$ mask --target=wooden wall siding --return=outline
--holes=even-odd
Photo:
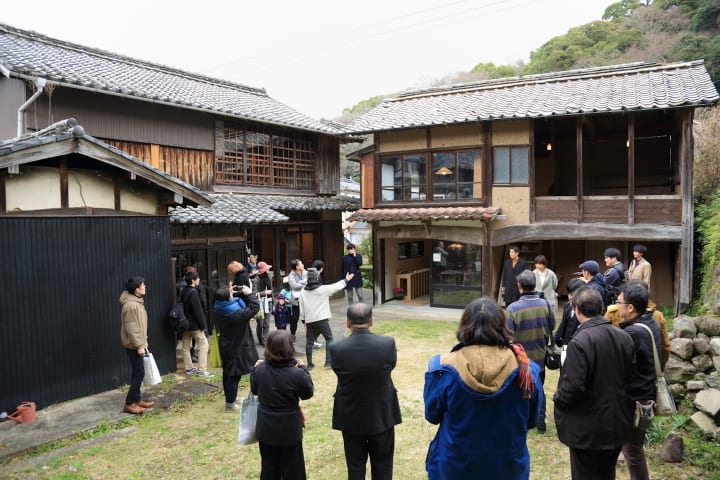
[[[17,110],[29,97],[32,93],[26,93],[26,87],[25,81],[13,78],[3,78],[0,82],[0,104],[5,114],[0,116],[0,140],[5,140],[13,138],[17,136]],[[34,110],[29,112],[27,110],[24,115],[26,125],[28,125],[28,121],[33,119]],[[10,111],[14,111],[14,114],[9,114]],[[27,92],[31,92],[28,88]]]
[[[169,220],[165,217],[125,216],[121,217],[50,217],[36,218],[0,217],[0,262],[8,272],[12,272],[12,281],[5,284],[0,305],[0,350],[6,353],[0,383],[0,411],[11,411],[21,401],[32,400],[40,409],[54,403],[113,389],[129,383],[130,369],[126,354],[120,342],[120,306],[118,300],[126,280],[133,275],[144,276],[148,287],[145,303],[149,318],[148,327],[149,342],[162,374],[174,371],[176,366],[174,334],[166,327],[165,317],[174,291],[170,258]]]
[[[179,224],[175,223],[171,225],[171,237],[174,244],[185,240],[204,243],[208,241],[234,241],[246,239],[246,224]]]
[[[37,122],[27,125],[42,128],[54,122],[68,118],[75,118],[88,134],[93,136],[142,143],[164,145],[201,150],[214,150],[214,117],[206,113],[108,95],[104,95],[66,88],[55,88],[50,97],[47,92],[39,97],[35,105]]]
[[[575,197],[559,198],[535,197],[535,223],[550,222],[577,222],[577,201]]]
[[[375,194],[376,183],[374,174],[375,156],[372,152],[363,156],[360,161],[361,191],[361,208],[372,208],[376,207]]]
[[[636,197],[634,202],[635,206],[635,224],[682,225],[682,200],[680,197],[663,199],[640,199]]]
[[[318,139],[317,169],[316,174],[317,187],[315,187],[320,195],[338,195],[340,188],[339,141],[337,138],[319,134]]]
[[[202,190],[207,191],[212,190],[214,173],[213,168],[214,153],[210,151],[193,150],[189,149],[120,141],[108,139],[101,140],[169,174],[181,179]]]
[[[594,199],[584,198],[583,201],[584,206],[582,220],[583,223],[613,223],[626,224],[628,221],[628,202],[626,198],[622,199]]]

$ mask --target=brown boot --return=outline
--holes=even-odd
[[[153,407],[155,402],[153,401],[146,401],[140,400],[142,401],[137,402],[137,405],[145,409]]]
[[[123,407],[123,412],[133,414],[141,414],[144,412],[144,408],[135,403],[132,404],[125,404],[124,409]]]

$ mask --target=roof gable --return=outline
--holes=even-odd
[[[21,78],[45,78],[51,84],[132,98],[171,106],[220,114],[226,116],[272,124],[332,135],[343,135],[347,133],[344,126],[333,122],[315,120],[268,96],[264,89],[255,88],[197,74],[55,39],[34,32],[22,30],[0,23],[0,66],[6,75]]]
[[[503,119],[532,118],[639,110],[705,106],[717,103],[719,96],[702,60],[668,65],[640,63],[502,79],[441,87],[404,93],[385,101],[352,123],[349,127],[354,133],[361,133]]]
[[[56,123],[35,133],[0,142],[0,168],[11,169],[20,165],[29,164],[50,158],[76,153],[121,170],[129,172],[131,176],[140,177],[157,186],[173,193],[177,197],[177,203],[188,202],[195,205],[209,206],[212,202],[210,196],[193,186],[179,179],[145,163],[136,158],[85,133],[83,128],[73,119],[67,119]]]

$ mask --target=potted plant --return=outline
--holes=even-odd
[[[394,297],[399,300],[400,300],[404,299],[405,295],[405,290],[401,287],[396,287],[393,289]]]

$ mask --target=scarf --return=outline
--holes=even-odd
[[[245,309],[246,305],[244,301],[240,298],[235,298],[231,300],[216,300],[213,306],[214,310],[219,314],[223,316],[229,316],[237,311],[241,309]]]
[[[528,399],[532,397],[532,394],[535,390],[530,366],[528,357],[521,344],[517,343],[513,343],[511,346],[518,360],[519,367],[518,378],[518,386],[522,392],[523,398]]]

